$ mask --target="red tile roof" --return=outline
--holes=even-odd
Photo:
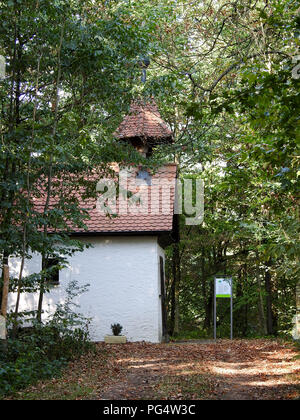
[[[160,168],[152,175],[147,175],[145,180],[137,178],[138,168],[132,168],[127,178],[126,185],[122,184],[122,189],[131,191],[134,197],[140,196],[141,200],[139,205],[129,203],[118,196],[112,213],[118,217],[108,217],[99,204],[99,200],[90,198],[85,200],[81,198],[84,192],[83,188],[79,187],[79,191],[63,193],[64,185],[63,179],[57,182],[57,195],[50,200],[50,208],[55,208],[59,200],[58,196],[69,197],[70,203],[73,195],[79,202],[80,208],[88,210],[89,219],[84,221],[87,229],[80,228],[67,224],[70,233],[99,233],[171,232],[173,228],[173,221],[175,194],[175,184],[177,169],[176,164],[169,164]],[[172,133],[161,118],[155,100],[149,102],[135,101],[131,106],[129,114],[124,119],[115,134],[119,138],[123,139],[140,137],[150,142],[167,141],[172,141]],[[41,191],[40,197],[35,199],[35,207],[39,212],[43,212],[45,201],[45,195]],[[101,175],[95,171],[93,175],[85,178],[95,184],[94,190],[101,179]],[[117,179],[120,172],[119,167],[115,164],[111,165]],[[76,176],[71,183],[75,191]],[[110,176],[110,181],[119,182]],[[49,227],[49,231],[53,232],[54,228]],[[142,176],[148,173],[143,170]]]
[[[161,117],[157,106],[154,100],[146,103],[140,100],[132,103],[129,113],[124,119],[114,134],[117,138],[122,139],[135,138],[137,137],[150,140],[163,141],[172,141],[172,133],[171,131]]]
[[[136,177],[139,172],[138,168],[132,168],[125,184],[122,184],[123,188],[127,189],[133,193],[148,199],[148,203],[142,198],[142,203],[138,206],[131,205],[121,197],[121,201],[117,198],[115,209],[112,209],[114,214],[118,217],[109,217],[102,212],[98,199],[79,200],[80,207],[88,210],[89,219],[84,221],[87,229],[79,228],[68,224],[70,233],[94,233],[103,234],[116,233],[171,232],[173,228],[173,221],[175,194],[175,185],[177,169],[176,164],[168,164],[156,170],[158,171],[146,178],[146,182]],[[45,198],[38,198],[35,202],[35,207],[39,212],[43,212]],[[97,184],[101,178],[93,174],[93,182],[95,182],[95,190]],[[50,203],[50,207],[54,208],[58,199],[52,198]],[[116,175],[120,174],[118,167],[113,167]],[[145,174],[144,170],[141,175]],[[54,230],[49,229],[50,232]]]

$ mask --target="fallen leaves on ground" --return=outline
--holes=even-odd
[[[255,400],[266,399],[299,399],[300,363],[296,351],[291,344],[268,340],[220,340],[209,344],[195,343],[165,344],[129,343],[121,345],[98,343],[96,352],[85,356],[69,365],[61,378],[46,381],[17,394],[11,399],[115,399],[132,400],[163,399],[178,400],[211,399]]]

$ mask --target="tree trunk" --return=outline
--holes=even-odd
[[[61,53],[64,34],[64,23],[61,28],[60,39],[58,53],[58,70],[56,82],[56,88],[54,104],[54,121],[52,131],[52,146],[54,143],[57,129],[58,117],[59,91],[59,87],[61,76]],[[50,200],[52,189],[52,182],[53,160],[53,155],[51,151],[49,166],[48,171],[47,188],[47,192],[46,201],[44,207],[44,214],[46,214],[49,208]],[[38,306],[37,315],[37,319],[41,324],[42,314],[42,310],[43,300],[45,289],[45,278],[44,273],[41,277],[40,289]],[[42,269],[44,269],[46,252],[45,249],[42,254]],[[48,229],[47,225],[44,225],[44,237],[46,238],[48,234]]]
[[[177,249],[176,252],[176,259],[177,271],[176,269],[177,274],[177,278],[175,290],[175,314],[174,333],[175,335],[179,334],[179,329],[180,311],[179,296],[180,290],[179,290],[181,278],[180,256],[179,251],[179,246],[177,242],[175,245]]]
[[[265,314],[264,304],[262,292],[262,287],[260,275],[259,265],[257,265],[256,274],[259,290],[258,312],[260,323],[261,330],[265,336],[267,333],[267,328]],[[256,257],[257,261],[259,261],[259,257],[258,253],[256,253]]]
[[[273,335],[277,332],[275,330],[274,319],[274,315],[272,305],[273,305],[272,286],[272,280],[270,270],[270,268],[271,264],[269,259],[266,263],[265,279],[266,299],[267,322],[267,334],[269,335]]]
[[[3,287],[2,294],[1,309],[1,313],[4,318],[6,318],[7,314],[8,295],[9,291],[9,268],[7,264],[6,263],[3,267]]]
[[[244,318],[245,312],[244,312],[242,307],[237,310],[236,315],[235,325],[237,333],[240,335],[243,329],[244,323]],[[236,294],[237,300],[242,299],[243,297],[242,278],[242,273],[243,267],[240,267],[238,273],[237,278],[238,276],[236,287]]]
[[[205,305],[205,313],[204,328],[208,330],[209,329],[211,328],[212,324],[213,305],[213,282],[210,283],[209,293],[206,300]]]
[[[35,96],[33,113],[32,132],[31,141],[29,150],[28,165],[26,180],[27,184],[27,211],[25,216],[23,233],[22,254],[21,265],[19,275],[17,293],[17,297],[14,316],[14,321],[13,336],[15,336],[17,331],[17,320],[19,311],[19,307],[21,292],[23,273],[25,262],[25,258],[27,243],[27,230],[28,216],[30,205],[31,188],[30,181],[31,159],[31,155],[33,142],[35,137],[35,127],[37,107],[38,88],[39,84],[40,70],[40,66],[41,56],[39,56],[37,64],[37,75],[35,91]]]
[[[207,330],[211,327],[212,315],[212,311],[213,291],[210,283],[208,288],[206,275],[205,270],[205,251],[203,247],[202,251],[201,260],[201,282],[202,294],[204,305],[205,313],[205,317],[203,325],[203,328]]]
[[[171,291],[171,305],[170,328],[170,334],[178,333],[179,327],[179,301],[178,303],[179,295],[179,277],[180,279],[179,272],[180,259],[179,256],[179,248],[178,243],[173,244],[172,265],[172,273],[173,275]]]
[[[40,324],[42,321],[42,312],[43,300],[45,289],[45,275],[43,274],[42,273],[41,278],[40,286],[39,297],[37,313],[37,320]],[[46,269],[45,268],[45,255],[42,255],[42,270]]]

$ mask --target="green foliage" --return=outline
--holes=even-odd
[[[88,328],[89,320],[78,314],[72,310],[74,304],[72,301],[78,294],[84,292],[85,289],[78,287],[76,283],[71,282],[67,289],[67,297],[64,304],[58,305],[57,309],[52,318],[43,325],[37,322],[33,323],[31,327],[22,327],[22,316],[19,323],[18,335],[14,339],[12,329],[10,332],[10,337],[7,341],[6,348],[0,355],[0,396],[14,392],[31,384],[40,379],[50,378],[58,375],[68,362],[88,351],[93,350],[93,346],[90,342]]]
[[[40,379],[53,377],[59,373],[61,368],[65,366],[66,360],[62,355],[59,359],[49,360],[46,355],[45,350],[39,346],[42,341],[48,345],[48,350],[53,344],[53,333],[43,332],[41,338],[35,334],[19,339],[11,339],[7,340],[7,351],[1,353],[0,360],[0,396],[3,396],[26,386]]]
[[[206,331],[199,328],[189,329],[191,330],[182,328],[179,333],[172,337],[170,337],[171,342],[172,341],[191,340],[197,340],[210,339],[211,337],[211,333],[210,331]]]
[[[137,58],[147,50],[150,42],[149,33],[131,13],[127,4],[123,2],[98,2],[75,0],[70,2],[43,0],[35,2],[27,0],[23,2],[0,2],[0,52],[6,60],[6,77],[0,80],[1,117],[0,122],[1,143],[0,148],[0,255],[2,263],[6,263],[9,256],[29,260],[33,252],[42,254],[44,262],[48,257],[59,259],[61,268],[66,265],[68,257],[85,249],[83,243],[70,237],[70,233],[79,228],[84,231],[89,210],[81,203],[90,198],[96,198],[96,185],[99,178],[114,173],[110,168],[111,162],[140,163],[144,160],[136,153],[120,143],[113,137],[113,133],[130,104],[135,87],[140,84]],[[20,293],[38,291],[39,299],[37,318],[41,318],[43,295],[48,291],[47,276],[50,270],[43,266],[42,271],[26,277],[21,270],[11,284],[11,290]],[[19,309],[16,305],[16,319]]]
[[[212,332],[213,277],[228,275],[234,278],[234,332],[236,336],[289,334],[295,309],[295,286],[299,276],[299,216],[297,192],[299,188],[299,80],[292,77],[294,64],[291,58],[299,53],[299,1],[263,2],[242,2],[238,5],[234,2],[218,2],[214,5],[208,2],[195,6],[181,16],[182,32],[192,34],[195,45],[191,42],[183,54],[172,42],[165,58],[169,72],[183,79],[182,70],[190,80],[190,86],[185,85],[186,100],[176,102],[176,123],[184,131],[176,134],[179,141],[177,155],[183,176],[201,176],[205,183],[205,206],[204,223],[197,227],[186,227],[182,217],[179,256],[174,251],[175,245],[168,251],[167,274],[170,323],[172,328],[176,315],[181,329],[201,328]],[[221,336],[229,334],[229,313],[225,303],[218,307],[218,330]],[[205,41],[201,35],[201,31],[205,32]],[[196,39],[201,47],[197,49]]]
[[[167,298],[172,330],[177,321],[184,328],[211,332],[212,320],[213,277],[231,274],[234,280],[234,311],[236,335],[287,333],[295,308],[294,290],[299,274],[299,215],[297,194],[299,187],[299,79],[293,78],[293,56],[297,56],[299,45],[299,0],[265,1],[204,1],[191,3],[184,0],[143,1],[56,1],[44,0],[36,2],[26,1],[20,2],[0,2],[0,53],[6,57],[8,77],[0,81],[1,122],[0,173],[0,253],[5,261],[8,255],[29,258],[32,251],[61,258],[60,265],[65,266],[68,256],[83,249],[82,243],[70,239],[68,234],[75,227],[85,228],[87,210],[79,207],[80,198],[95,198],[95,184],[87,180],[96,167],[99,174],[112,174],[108,167],[110,162],[132,162],[146,164],[135,152],[115,141],[112,135],[133,97],[154,95],[164,118],[170,125],[174,134],[174,145],[156,150],[155,159],[146,163],[150,167],[176,157],[182,176],[199,177],[205,182],[205,220],[201,226],[185,226],[185,215],[180,216],[181,242],[167,250]],[[45,280],[48,271],[44,268],[41,273],[11,281],[11,290],[47,292]],[[144,54],[151,60],[145,85],[140,84],[140,72],[137,63]],[[227,308],[224,304],[220,309],[219,329],[222,335],[228,333]],[[55,208],[43,203],[41,212],[36,211],[34,204],[42,196],[58,200]],[[59,308],[56,322],[63,325],[64,321]]]

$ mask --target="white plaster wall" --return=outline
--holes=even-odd
[[[156,237],[99,237],[81,239],[94,245],[81,253],[76,253],[69,261],[70,268],[60,271],[60,286],[53,288],[44,298],[44,309],[52,313],[57,303],[63,303],[65,296],[65,289],[70,280],[77,280],[80,285],[90,284],[89,290],[74,301],[80,305],[78,311],[92,318],[90,331],[94,341],[103,341],[105,334],[111,334],[110,324],[119,323],[124,327],[122,333],[127,336],[129,341],[144,341],[157,342],[161,341],[161,307],[160,298],[159,255],[164,255],[164,251],[159,247]],[[33,310],[37,308],[38,300],[38,294],[22,294],[20,305],[20,310]],[[25,275],[40,271],[41,259],[40,255],[34,255],[32,259],[26,262]],[[20,263],[15,259],[10,259],[10,265],[11,275],[17,274]],[[10,294],[9,299],[10,308],[13,309],[16,298],[15,294]]]

